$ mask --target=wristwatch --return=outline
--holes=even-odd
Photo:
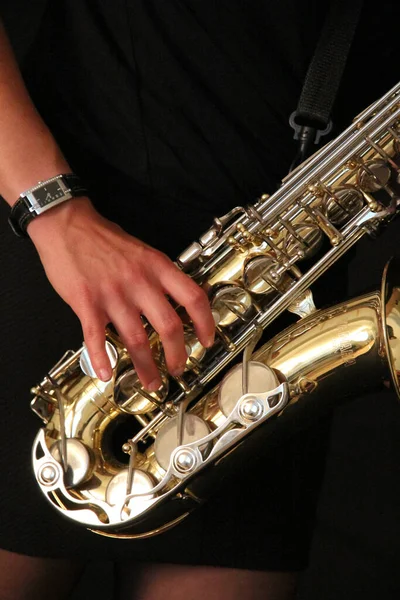
[[[63,202],[72,198],[87,195],[87,190],[83,185],[79,177],[72,173],[67,174],[60,174],[45,181],[41,181],[35,186],[22,193],[17,201],[13,206],[8,221],[14,233],[19,237],[27,237],[27,226],[34,218],[46,211]]]

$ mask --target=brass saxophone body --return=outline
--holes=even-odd
[[[168,375],[158,334],[148,326],[149,341],[162,374],[163,385],[152,394],[141,387],[129,356],[115,332],[108,328],[106,346],[113,366],[113,379],[105,383],[96,378],[85,345],[76,352],[69,351],[33,390],[32,409],[45,421],[34,442],[33,455],[34,476],[46,497],[59,512],[100,534],[117,537],[143,537],[156,534],[176,524],[217,489],[221,477],[234,469],[238,460],[258,447],[276,444],[332,405],[377,386],[392,386],[399,396],[400,344],[400,268],[396,259],[387,264],[379,290],[320,312],[314,306],[310,285],[365,234],[374,235],[395,218],[400,205],[400,83],[361,114],[348,129],[291,173],[272,197],[264,196],[251,206],[237,207],[213,223],[212,227],[178,257],[177,264],[208,292],[218,334],[214,346],[206,350],[199,342],[184,310],[176,308],[184,323],[187,358],[185,373],[176,379]],[[287,309],[301,319],[254,351],[268,325]],[[308,268],[301,272],[302,261]]]

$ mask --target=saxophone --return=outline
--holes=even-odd
[[[36,480],[46,498],[59,512],[99,534],[120,538],[149,537],[176,525],[218,488],[218,484],[241,460],[261,447],[280,443],[295,429],[306,426],[315,415],[345,399],[384,384],[400,394],[400,263],[394,258],[386,265],[380,289],[322,311],[316,309],[309,286],[365,234],[374,235],[393,220],[400,206],[400,82],[355,119],[350,127],[292,172],[273,196],[263,196],[250,206],[233,208],[228,214],[214,220],[212,227],[178,257],[177,265],[207,291],[217,329],[214,346],[206,350],[199,342],[183,307],[175,307],[184,323],[185,342],[188,356],[185,371],[179,378],[168,375],[158,334],[146,325],[151,348],[162,375],[162,387],[151,393],[142,387],[126,349],[111,326],[106,331],[106,347],[113,369],[113,379],[104,383],[96,377],[85,344],[77,351],[68,351],[33,390],[32,408],[44,422],[35,439],[32,456]],[[301,318],[255,350],[268,325],[286,310]]]

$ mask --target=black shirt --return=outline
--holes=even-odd
[[[50,3],[25,70],[33,97],[76,170],[89,179],[93,198],[107,215],[123,223],[128,230],[175,256],[209,225],[214,216],[222,214],[235,205],[251,202],[257,195],[273,191],[287,171],[295,151],[288,119],[297,104],[305,74],[325,17],[326,5],[316,0],[295,1],[235,0],[170,0],[163,2],[156,0],[83,0]],[[377,28],[374,13],[366,3],[334,115],[336,133],[348,124],[353,116],[395,83],[397,75],[393,65],[398,59],[395,44],[395,7],[386,6],[380,12],[389,21],[384,28]],[[392,39],[388,27],[394,28]]]

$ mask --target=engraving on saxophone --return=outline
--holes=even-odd
[[[399,287],[383,284],[381,294],[376,292],[323,311],[315,311],[308,292],[310,286],[362,237],[390,223],[399,208],[400,83],[365,111],[362,117],[293,172],[274,195],[262,197],[252,208],[237,207],[216,221],[209,230],[180,255],[178,262],[209,295],[218,334],[212,348],[204,350],[179,306],[176,310],[184,321],[186,347],[188,356],[184,377],[173,379],[167,372],[159,335],[147,327],[151,349],[161,372],[163,386],[152,395],[141,387],[126,349],[117,335],[108,329],[107,340],[117,352],[113,379],[105,384],[79,366],[83,349],[62,359],[34,390],[33,409],[40,413],[46,425],[36,436],[32,455],[35,475],[45,497],[59,512],[99,533],[119,537],[144,537],[155,534],[182,520],[201,501],[213,492],[229,464],[262,436],[263,444],[306,414],[391,379],[399,393],[400,345]],[[250,359],[255,332],[263,330],[284,311],[295,307],[302,319],[262,346]],[[86,472],[79,454],[74,472],[72,450],[87,448],[90,464]],[[67,453],[67,475],[62,469],[59,449],[63,434],[72,454]],[[231,366],[244,350],[248,371],[245,377]],[[190,441],[185,437],[185,427],[197,422],[202,424]],[[141,472],[143,486],[134,485]],[[305,258],[303,273],[296,264]],[[164,436],[168,448],[160,452]],[[255,378],[254,363],[262,381]],[[169,427],[173,437],[165,438]],[[128,457],[119,449],[129,449]],[[58,404],[55,389],[60,391]]]
[[[337,328],[337,337],[333,339],[332,343],[334,348],[334,351],[338,351],[340,354],[344,365],[349,366],[355,363],[355,357],[353,349],[351,334],[349,327],[349,323],[345,321]]]

